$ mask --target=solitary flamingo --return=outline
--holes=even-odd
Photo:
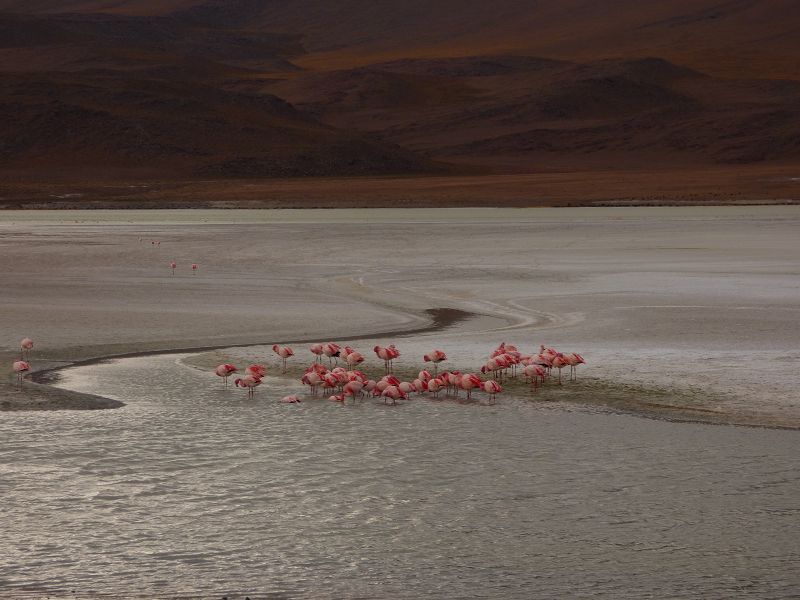
[[[438,363],[445,361],[447,358],[446,354],[440,350],[433,350],[432,352],[423,356],[423,360],[426,362],[432,362],[434,365],[434,377],[437,373]]]
[[[24,374],[30,370],[30,366],[28,362],[20,360],[21,361],[15,361],[12,368],[17,375],[18,385],[21,386],[23,380]]]
[[[20,341],[21,359],[23,360],[30,357],[30,351],[31,351],[33,347],[33,341],[29,338],[25,337]]]
[[[286,373],[287,359],[295,354],[290,347],[286,346],[280,346],[276,344],[272,346],[272,350],[282,359],[282,363],[283,367],[282,372]]]
[[[228,381],[228,377],[232,374],[237,372],[238,370],[234,365],[228,364],[221,364],[215,368],[215,374],[218,376],[223,378],[225,387],[227,388]]]
[[[173,277],[175,272],[176,266],[177,266],[175,260],[171,261],[170,266],[172,270],[172,275]]]
[[[248,389],[248,397],[250,398],[254,397],[255,388],[262,383],[261,378],[252,375],[248,375],[243,378],[237,378],[234,383],[236,387],[240,387]]]
[[[198,271],[198,266],[196,263],[192,263],[191,267],[192,269],[193,275],[196,274],[197,269]]]

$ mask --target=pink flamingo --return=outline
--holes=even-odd
[[[26,337],[21,340],[20,344],[21,358],[23,360],[30,357],[30,353],[33,347],[33,340],[27,337]]]
[[[343,388],[343,395],[346,397],[352,397],[354,402],[356,401],[356,396],[362,394],[362,390],[364,386],[364,383],[358,380],[352,380],[345,384]]]
[[[315,356],[315,362],[320,363],[322,362],[323,348],[323,344],[319,343],[311,345],[309,349]]]
[[[459,384],[460,388],[467,392],[467,400],[471,400],[471,394],[472,390],[476,388],[481,386],[482,382],[481,378],[475,374],[466,374],[461,377]]]
[[[396,386],[389,386],[380,394],[384,399],[384,403],[386,403],[386,399],[388,398],[392,399],[392,404],[395,405],[398,399],[407,399],[405,393]]]
[[[341,350],[340,346],[334,343],[330,342],[323,345],[322,350],[323,350],[323,354],[329,358],[329,363],[333,365],[332,359],[336,359],[336,363],[338,364],[338,357],[340,356]]]
[[[283,397],[280,401],[280,403],[291,404],[297,403],[301,403],[301,399],[296,395],[291,395]]]
[[[436,376],[438,367],[438,363],[448,360],[446,354],[441,350],[437,350],[432,350],[432,352],[423,356],[423,360],[426,362],[432,362],[434,365],[434,376]]]
[[[247,367],[245,371],[245,376],[252,376],[256,377],[260,379],[266,375],[266,368],[264,365],[256,364],[252,364]]]
[[[262,383],[260,378],[252,375],[247,375],[243,378],[237,378],[234,383],[236,387],[240,387],[248,389],[248,397],[253,398],[254,396],[255,388]]]
[[[562,378],[561,374],[562,368],[569,365],[569,363],[563,354],[559,353],[552,359],[552,366],[558,369],[559,375],[558,384],[561,385],[562,383]]]
[[[363,355],[359,352],[355,351],[351,351],[345,355],[345,361],[351,369],[356,366],[362,363],[365,359]]]
[[[576,353],[567,353],[569,354],[564,354],[564,358],[568,363],[570,367],[570,381],[577,381],[577,367],[581,364],[585,364],[585,361],[581,355]]]
[[[290,347],[286,346],[280,346],[276,344],[272,346],[272,350],[282,359],[282,372],[286,373],[287,363],[287,359],[295,354]]]
[[[196,263],[192,263],[191,267],[192,269],[193,275],[196,274],[197,269],[198,271],[198,266]]]
[[[218,376],[223,378],[225,387],[227,388],[228,381],[228,377],[232,374],[237,372],[238,370],[234,365],[228,364],[221,364],[215,368],[215,374]]]
[[[312,396],[316,395],[316,391],[318,386],[322,384],[322,377],[319,373],[314,370],[310,370],[304,374],[301,380],[304,385],[309,385],[311,392]]]
[[[483,383],[482,385],[483,391],[490,395],[490,403],[494,405],[495,401],[496,394],[502,392],[503,388],[498,382],[493,380],[490,380]]]
[[[404,381],[399,383],[398,387],[404,394],[408,395],[416,391],[415,386],[409,382]]]
[[[434,398],[437,398],[440,391],[444,386],[444,382],[439,378],[433,378],[427,382],[427,390],[432,392]]]
[[[171,261],[170,266],[172,270],[172,275],[173,277],[175,272],[176,266],[177,266],[175,260]]]
[[[399,357],[400,353],[393,344],[387,347],[383,347],[376,345],[373,349],[376,355],[384,361],[385,367],[385,371],[387,374],[392,372],[392,363],[394,359]]]
[[[12,366],[13,370],[17,375],[18,385],[21,386],[24,378],[24,374],[30,370],[30,366],[28,362],[20,360],[21,361],[15,361]]]
[[[530,364],[524,368],[523,372],[526,378],[530,378],[534,390],[539,387],[539,380],[543,385],[546,374],[546,370],[543,366],[536,364]]]

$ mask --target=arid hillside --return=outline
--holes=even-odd
[[[490,3],[479,0],[340,0],[0,0],[0,173],[16,181],[36,179],[169,179],[387,175],[463,175],[697,168],[772,164],[788,166],[800,162],[800,6],[790,0],[500,0]]]

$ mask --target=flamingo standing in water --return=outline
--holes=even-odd
[[[253,398],[254,396],[255,388],[262,383],[261,378],[257,377],[253,375],[247,375],[243,378],[237,378],[234,383],[236,387],[240,387],[248,389],[248,397]]]
[[[272,350],[282,359],[282,372],[286,373],[287,363],[287,359],[295,354],[290,347],[286,346],[280,346],[276,344],[272,346]]]
[[[252,364],[247,367],[245,371],[245,376],[252,376],[256,377],[260,379],[266,375],[266,368],[264,365],[256,364]]]
[[[395,405],[398,399],[407,399],[406,394],[400,389],[396,386],[392,385],[383,390],[381,395],[384,399],[384,403],[386,403],[386,399],[388,398],[392,399],[392,404]]]
[[[193,275],[196,274],[197,269],[198,271],[198,266],[196,263],[192,263],[191,267],[192,269]]]
[[[561,372],[563,367],[569,366],[569,363],[565,357],[562,353],[558,353],[552,360],[552,366],[558,369],[559,375],[558,384],[561,385],[562,383],[562,377]]]
[[[177,266],[175,260],[171,261],[170,266],[172,271],[172,275],[173,277],[175,272],[176,266]]]
[[[498,382],[493,380],[490,380],[483,383],[482,386],[483,390],[490,396],[490,403],[494,405],[495,401],[496,394],[502,392],[502,386]]]
[[[442,351],[437,349],[432,351],[432,352],[423,356],[423,360],[426,362],[432,362],[434,365],[434,376],[437,376],[438,363],[445,361],[447,358],[446,354]]]
[[[427,390],[432,392],[434,398],[437,398],[440,390],[445,386],[444,382],[439,378],[434,378],[427,381]]]
[[[577,381],[577,367],[581,364],[585,364],[585,361],[581,355],[576,353],[568,353],[563,355],[570,367],[570,381]]]
[[[393,372],[392,367],[392,363],[394,359],[399,357],[400,353],[393,344],[387,347],[382,347],[377,345],[372,349],[378,357],[384,360],[385,368],[385,372],[388,374]]]
[[[20,360],[21,361],[15,361],[12,366],[13,370],[17,375],[18,385],[21,387],[24,376],[24,374],[30,370],[30,366],[28,362]]]
[[[361,395],[364,384],[361,380],[352,380],[345,384],[343,388],[343,397],[352,397],[355,404],[357,394],[358,395]]]
[[[323,354],[329,358],[329,362],[332,366],[333,363],[332,359],[336,359],[336,363],[338,364],[338,358],[341,354],[341,350],[340,345],[330,342],[322,345]]]
[[[30,353],[33,347],[33,340],[27,337],[26,337],[21,340],[20,344],[21,358],[23,360],[30,357]]]
[[[323,344],[317,343],[310,346],[310,350],[315,356],[315,363],[322,363],[323,348]]]
[[[471,394],[472,390],[476,388],[481,386],[482,381],[478,375],[474,374],[464,374],[460,379],[459,384],[460,388],[467,392],[467,400],[471,400]]]
[[[228,377],[232,374],[237,372],[238,370],[234,365],[228,364],[221,364],[215,368],[215,374],[220,377],[223,377],[224,385],[227,389]]]
[[[362,363],[365,359],[363,355],[359,352],[355,351],[350,351],[352,352],[347,353],[344,359],[345,361],[351,369]]]

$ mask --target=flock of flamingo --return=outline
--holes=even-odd
[[[568,367],[570,381],[577,379],[577,366],[586,362],[578,353],[564,353],[541,345],[539,353],[524,356],[514,345],[502,343],[492,352],[478,373],[463,373],[454,370],[438,373],[438,365],[448,359],[443,350],[435,350],[423,356],[423,362],[433,364],[433,373],[423,369],[412,381],[402,381],[394,375],[394,360],[400,356],[400,351],[392,344],[387,347],[375,346],[372,351],[384,362],[385,375],[379,379],[371,379],[357,368],[365,361],[364,355],[350,347],[329,342],[322,344],[313,344],[309,349],[315,360],[304,372],[300,381],[309,387],[311,396],[316,397],[320,391],[329,395],[329,400],[344,404],[349,397],[354,402],[369,395],[383,398],[384,403],[396,404],[398,400],[407,400],[413,394],[430,393],[434,399],[442,392],[457,399],[462,390],[470,401],[473,390],[480,390],[488,394],[490,404],[495,404],[497,394],[503,392],[502,381],[508,378],[516,378],[520,372],[535,391],[550,377],[553,369],[558,371],[557,384],[562,384],[562,369]],[[234,386],[247,389],[248,397],[252,397],[265,376],[267,369],[263,364],[252,364],[246,368],[242,377],[234,379]],[[227,387],[229,377],[239,372],[236,366],[227,363],[216,366],[215,371]],[[295,354],[289,346],[274,345],[271,349],[281,358],[283,373],[287,372],[287,360]],[[280,402],[294,404],[302,401],[298,394],[282,397]],[[328,358],[328,366],[324,366],[324,357]],[[339,366],[339,359],[348,367]]]

